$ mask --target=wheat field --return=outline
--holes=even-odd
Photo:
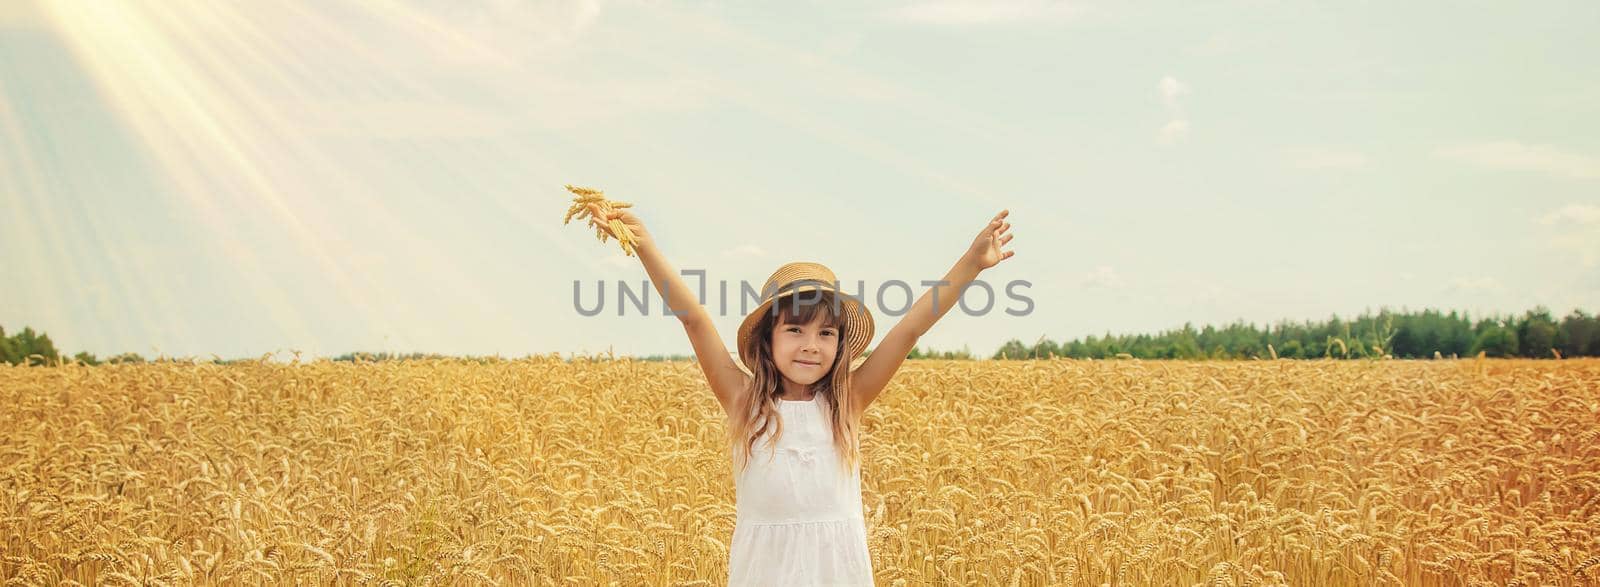
[[[877,584],[1160,585],[1359,585],[1596,584],[1600,575],[1600,361],[1347,361],[1168,362],[1043,360],[1039,361],[909,361],[868,414],[864,434],[863,497]],[[0,578],[7,584],[319,584],[716,585],[724,583],[735,501],[719,409],[693,363],[550,357],[497,361],[161,363],[0,369]]]

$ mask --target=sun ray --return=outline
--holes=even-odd
[[[328,123],[343,131],[381,132],[379,117],[337,118],[369,97],[409,104],[450,104],[436,80],[415,77],[400,58],[376,49],[369,34],[430,47],[429,57],[468,63],[487,79],[530,79],[568,93],[579,88],[546,71],[540,59],[522,60],[513,47],[431,11],[388,0],[356,0],[335,4],[292,2],[272,7],[180,1],[160,4],[83,3],[61,0],[42,3],[46,23],[72,54],[119,123],[126,127],[179,207],[196,218],[207,245],[234,266],[253,299],[240,304],[261,309],[291,342],[314,341],[309,313],[268,271],[281,270],[283,261],[268,257],[285,250],[301,254],[332,292],[330,303],[345,309],[367,332],[377,332],[394,316],[428,311],[408,306],[399,297],[371,296],[386,287],[333,244],[341,230],[340,210],[360,211],[360,222],[410,254],[416,265],[428,268],[430,281],[463,303],[501,316],[510,310],[483,289],[473,270],[426,241],[375,191],[372,173],[401,178],[415,172],[404,159],[358,153],[333,156],[318,125]],[[570,178],[555,176],[562,171],[544,162],[534,142],[493,139],[463,145],[507,161],[528,160],[516,169],[472,170],[448,160],[436,161],[433,173],[459,176],[458,190],[472,194],[476,204],[526,225],[538,242],[575,256],[596,254],[544,221],[536,206],[505,187],[530,174],[550,182],[551,202],[565,200],[555,189]],[[272,251],[235,233],[262,227],[281,234],[285,249]],[[526,124],[531,118],[514,112],[496,112],[495,123]],[[316,56],[330,48],[341,51],[338,65],[317,62]],[[349,103],[338,102],[351,90],[325,86],[331,78],[362,96]],[[601,264],[600,271],[620,276],[622,269]],[[641,142],[633,137],[611,137],[607,142]],[[405,334],[397,333],[398,344],[410,344]]]
[[[286,47],[258,29],[247,16],[227,6],[202,3],[148,5],[54,2],[44,5],[50,23],[160,168],[189,208],[195,211],[227,258],[238,266],[258,300],[294,340],[312,340],[305,321],[281,289],[261,274],[265,266],[253,250],[229,235],[241,214],[278,225],[335,288],[338,302],[360,318],[368,332],[378,329],[384,318],[370,310],[362,294],[382,289],[325,248],[319,233],[337,228],[302,214],[318,206],[303,194],[332,192],[364,212],[362,221],[382,226],[385,234],[412,241],[407,247],[424,255],[445,285],[479,308],[504,312],[467,273],[415,236],[361,182],[343,170],[279,111],[281,103],[311,103],[316,98],[302,94],[302,81],[317,74],[314,64],[282,56]],[[403,34],[433,36],[431,40],[502,65],[510,62],[505,55],[412,8],[388,2],[364,0],[357,4],[379,20],[403,28]],[[363,44],[330,25],[314,8],[295,6],[287,13],[325,36],[317,41],[360,49]],[[405,91],[409,98],[431,98],[431,93],[374,61],[371,79]],[[377,56],[357,49],[356,55]]]
[[[298,174],[279,173],[288,193],[322,191],[337,195],[352,203],[351,208],[362,211],[362,221],[380,226],[385,235],[407,235],[413,233],[364,182],[343,171],[333,157],[303,155],[292,160]],[[293,90],[297,85],[287,68],[301,62],[272,59],[273,48],[261,39],[253,41],[241,35],[230,35],[204,47],[192,47],[192,53],[207,49],[202,60],[212,69],[223,71],[230,67],[249,71],[266,78],[271,86]],[[505,315],[509,310],[487,293],[470,273],[462,271],[459,262],[445,257],[419,239],[414,239],[410,249],[438,280],[458,292],[463,301],[496,315]],[[220,80],[241,89],[233,92],[267,128],[286,128],[294,125],[272,102],[248,91],[250,84],[234,75],[219,75]],[[282,132],[274,135],[275,151],[317,155],[320,146],[300,133]],[[249,20],[212,8],[196,10],[190,15],[210,17],[218,28],[230,31],[250,31]],[[381,285],[367,278],[365,272],[340,270],[356,283],[351,289],[370,292],[382,291]],[[410,91],[413,98],[434,99],[434,93],[397,76],[387,76],[389,80],[397,80]],[[307,103],[315,99],[291,91],[290,102]],[[296,176],[316,178],[320,185],[297,185]],[[360,46],[343,35],[334,35],[341,45]],[[413,344],[409,338],[403,335],[396,342],[403,345]],[[388,69],[372,62],[371,71],[384,71]],[[387,166],[383,161],[371,161],[370,165]],[[392,173],[403,173],[405,169],[391,168]]]
[[[63,233],[55,223],[53,214],[47,209],[34,209],[23,194],[44,194],[44,187],[38,173],[38,163],[33,160],[20,122],[4,92],[0,92],[0,128],[14,129],[0,134],[5,140],[0,149],[6,156],[0,158],[0,198],[4,198],[4,227],[8,234],[6,241],[20,248],[5,252],[5,264],[22,267],[17,279],[10,280],[14,285],[31,290],[28,299],[41,301],[54,300],[50,292],[66,290],[80,276],[74,256],[65,255],[65,245],[60,240]],[[66,324],[66,312],[59,302],[46,302],[40,317],[47,324]],[[58,268],[42,266],[45,260],[61,259],[66,265],[67,283],[55,284],[62,272]]]
[[[247,202],[226,202],[223,197],[242,188],[263,189],[260,177],[251,182],[252,166],[240,156],[238,145],[226,134],[226,122],[218,119],[218,109],[227,107],[173,50],[165,37],[151,28],[147,20],[134,12],[134,5],[115,3],[45,2],[46,19],[88,73],[101,94],[145,147],[145,152],[161,165],[165,177],[185,200],[185,207],[198,213],[219,249],[241,269],[240,273],[276,324],[294,340],[310,341],[308,326],[277,285],[265,278],[255,253],[227,234],[230,228],[224,212],[227,206],[242,206]],[[246,186],[231,185],[240,178],[246,180]]]
[[[194,339],[193,323],[179,310],[169,289],[154,285],[162,273],[130,269],[130,264],[144,261],[142,248],[119,242],[115,223],[107,222],[108,208],[88,199],[86,194],[112,194],[105,182],[115,181],[105,174],[69,173],[74,153],[41,146],[55,144],[55,140],[39,135],[38,129],[69,128],[77,121],[67,119],[74,111],[52,107],[37,108],[29,114],[38,120],[32,128],[24,124],[5,92],[0,92],[0,128],[16,129],[8,134],[10,149],[0,147],[0,199],[7,200],[7,234],[21,250],[11,261],[23,265],[23,273],[13,282],[40,289],[33,298],[56,336],[96,338],[102,348],[84,350],[145,351],[149,348],[126,348],[127,343],[139,340],[139,333],[168,331],[185,340]],[[95,335],[72,330],[64,312],[95,312],[95,322],[105,330]],[[92,308],[64,308],[63,300],[79,300]],[[41,90],[31,87],[19,89],[21,98],[38,95]],[[56,214],[64,209],[74,225],[63,224]],[[53,252],[47,256],[38,247],[46,238]],[[47,260],[67,268],[37,266]],[[116,320],[113,316],[127,316],[129,320]]]

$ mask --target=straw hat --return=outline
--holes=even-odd
[[[859,300],[844,293],[837,286],[838,281],[833,272],[822,264],[809,262],[792,262],[779,267],[764,283],[760,293],[768,294],[756,308],[746,315],[738,330],[737,342],[741,360],[749,371],[754,372],[756,357],[746,354],[746,343],[764,314],[772,313],[772,304],[778,299],[795,293],[822,290],[830,291],[836,294],[845,323],[845,333],[844,349],[849,359],[858,359],[874,336],[874,320],[867,308]],[[809,295],[804,299],[811,300]]]

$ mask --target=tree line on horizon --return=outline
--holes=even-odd
[[[63,352],[57,349],[48,334],[34,331],[31,327],[26,327],[14,334],[7,337],[5,327],[0,326],[0,359],[10,364],[47,365],[63,360]],[[92,365],[104,362],[144,362],[144,358],[135,353],[124,353],[102,360],[87,352],[79,352],[66,359]]]
[[[1387,309],[1346,320],[1335,314],[1328,321],[1278,322],[1263,329],[1240,321],[1219,327],[1207,325],[1197,330],[1192,324],[1154,334],[1110,334],[1056,342],[1042,337],[1031,345],[1014,338],[1003,344],[990,359],[1040,359],[1057,357],[1079,359],[1302,359],[1451,358],[1483,354],[1489,357],[1551,358],[1600,356],[1600,318],[1576,308],[1558,322],[1543,305],[1518,316],[1472,318],[1465,312],[1431,310],[1394,312]],[[103,359],[84,351],[65,358],[47,334],[26,327],[9,337],[0,326],[0,359],[10,364],[48,365],[69,361],[90,365],[121,362],[140,363],[147,360],[137,353],[123,353]],[[336,361],[378,361],[450,357],[435,353],[385,353],[351,352],[332,358]],[[968,349],[940,351],[915,347],[907,359],[973,360],[979,358]],[[676,354],[636,357],[648,361],[689,360],[693,356]],[[221,364],[238,361],[217,359]]]
[[[1347,359],[1386,358],[1419,359],[1473,356],[1537,358],[1600,356],[1600,319],[1577,308],[1558,322],[1547,308],[1540,306],[1519,316],[1488,316],[1473,320],[1468,314],[1427,309],[1416,312],[1394,312],[1387,309],[1346,320],[1335,314],[1328,321],[1279,322],[1263,329],[1240,321],[1219,328],[1208,325],[1198,330],[1191,324],[1156,334],[1095,335],[1058,343],[1043,338],[1031,345],[1016,339],[1004,343],[991,359],[1024,359],[1058,357],[1085,359],[1133,358],[1146,359]]]

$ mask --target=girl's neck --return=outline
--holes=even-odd
[[[810,399],[814,396],[814,391],[807,386],[794,383],[786,379],[782,381],[779,398],[791,401],[806,401]]]

